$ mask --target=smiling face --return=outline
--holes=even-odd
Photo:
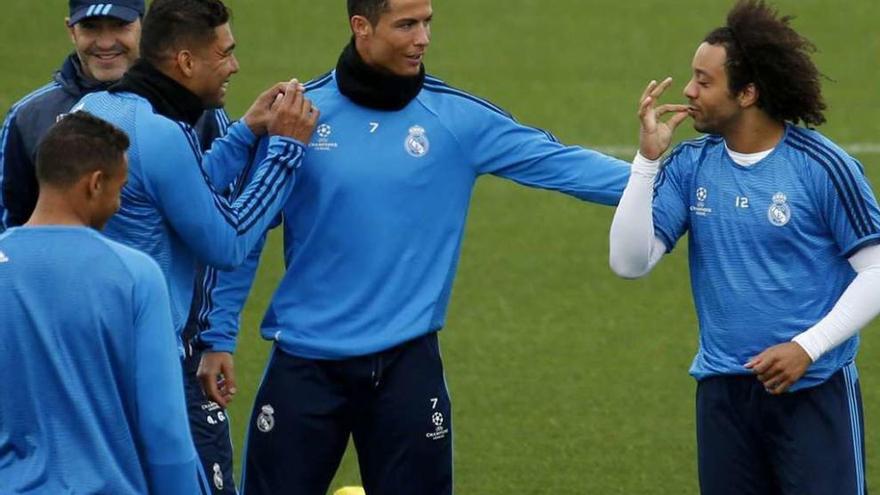
[[[424,56],[430,43],[432,12],[431,0],[389,0],[388,7],[380,16],[375,26],[362,16],[353,16],[351,22],[360,55],[367,64],[382,71],[405,77],[417,76],[420,72]]]
[[[92,17],[81,20],[72,26],[68,26],[70,37],[74,44],[76,53],[81,63],[84,76],[96,81],[109,82],[119,80],[126,71],[132,66],[139,55],[138,45],[141,34],[141,22],[139,18],[130,23],[118,19],[106,17]]]
[[[715,45],[703,42],[698,48],[692,62],[692,77],[684,89],[684,96],[688,98],[689,104],[688,111],[694,122],[694,128],[699,132],[724,135],[739,119],[743,110],[736,96],[730,92],[727,72],[725,66],[727,59],[727,52],[723,45]]]
[[[199,97],[207,108],[215,108],[223,105],[231,76],[239,71],[239,64],[234,54],[235,44],[230,25],[226,23],[215,28],[215,36],[212,42],[208,43],[192,52],[192,71],[191,84],[187,85],[190,90]]]

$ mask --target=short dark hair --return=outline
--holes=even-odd
[[[375,26],[378,22],[381,14],[387,11],[389,0],[347,0],[348,11],[349,19],[357,15],[367,18],[371,24]]]
[[[821,74],[810,57],[816,50],[815,45],[795,31],[789,24],[793,16],[779,17],[778,11],[768,5],[762,0],[739,0],[727,15],[726,26],[717,28],[707,35],[703,41],[713,45],[723,45],[727,55],[726,68],[730,93],[737,94],[751,84],[755,84],[759,95],[757,105],[775,120],[818,126],[825,122],[824,111],[826,107],[821,91]]]
[[[36,154],[36,174],[39,184],[64,188],[73,185],[84,176],[99,169],[111,176],[121,164],[125,153],[129,149],[130,141],[126,134],[111,124],[84,111],[80,111],[63,116],[48,130],[39,143]]]
[[[173,55],[179,50],[193,43],[204,46],[216,39],[215,28],[229,22],[232,13],[221,0],[154,0],[149,9],[143,22],[140,44],[140,56],[149,62],[156,64]]]

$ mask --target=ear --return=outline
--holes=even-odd
[[[365,17],[360,15],[356,15],[350,18],[351,31],[356,38],[365,38],[370,36],[373,31],[373,27],[369,20]]]
[[[192,52],[188,50],[180,50],[175,57],[175,63],[182,74],[187,77],[192,77],[194,70],[195,61]]]
[[[87,176],[87,193],[90,200],[98,196],[103,192],[104,184],[106,178],[104,172],[100,170],[96,170]]]
[[[73,26],[69,25],[70,18],[65,16],[64,20],[65,28],[67,29],[71,42],[75,44],[75,26]]]
[[[756,106],[759,98],[759,91],[755,83],[750,83],[742,90],[740,92],[737,98],[739,104],[741,108],[748,108],[754,106]]]

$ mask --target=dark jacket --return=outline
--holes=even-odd
[[[33,212],[38,194],[38,187],[35,174],[36,149],[40,139],[52,124],[62,115],[66,113],[86,94],[107,89],[110,84],[90,81],[83,75],[79,59],[75,53],[68,56],[59,70],[55,72],[51,82],[26,96],[13,105],[7,115],[0,133],[0,233],[7,228],[25,223]],[[224,135],[230,120],[222,109],[206,111],[195,127],[200,137],[202,148],[206,150],[215,138]]]

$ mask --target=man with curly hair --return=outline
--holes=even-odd
[[[651,81],[640,100],[640,150],[611,228],[611,267],[621,277],[634,278],[646,275],[685,233],[689,233],[689,256],[693,294],[699,323],[700,346],[690,371],[698,382],[696,398],[699,479],[702,494],[864,494],[866,490],[861,397],[854,361],[859,343],[858,331],[880,312],[880,210],[860,163],[812,127],[825,123],[820,74],[809,56],[816,48],[790,26],[791,17],[783,17],[761,0],[740,0],[728,14],[726,25],[709,32],[694,55],[692,76],[684,91],[688,105],[655,104],[672,80]],[[690,116],[703,137],[681,143],[660,163],[676,127]]]

